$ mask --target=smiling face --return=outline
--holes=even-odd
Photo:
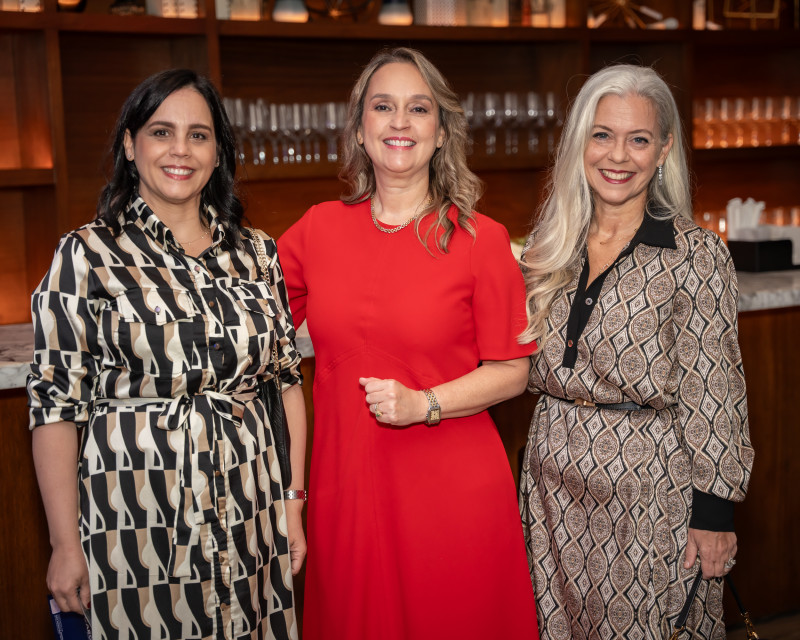
[[[124,142],[127,158],[133,158],[140,178],[138,192],[155,212],[186,207],[195,215],[199,209],[201,192],[213,173],[217,159],[217,148],[211,111],[202,95],[194,89],[188,87],[176,91],[167,97],[134,137],[126,130]]]
[[[379,68],[371,78],[365,95],[361,125],[358,131],[359,143],[363,142],[365,150],[372,162],[377,180],[397,178],[412,180],[418,178],[427,180],[429,163],[437,147],[441,146],[445,135],[439,124],[438,107],[433,98],[432,91],[414,65],[407,63],[389,63]]]
[[[593,195],[596,212],[628,212],[639,215],[645,208],[648,186],[656,171],[658,165],[663,164],[672,145],[672,135],[662,147],[655,108],[648,99],[635,95],[623,96],[610,95],[602,98],[598,104],[588,143],[584,152],[584,170]]]

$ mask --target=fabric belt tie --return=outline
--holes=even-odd
[[[191,551],[200,539],[200,526],[203,522],[202,493],[207,487],[193,487],[193,470],[199,468],[197,447],[192,447],[191,415],[196,409],[196,402],[208,401],[220,419],[232,422],[237,428],[241,426],[246,404],[256,398],[256,391],[239,392],[234,395],[209,390],[192,396],[184,395],[173,398],[98,399],[94,404],[117,407],[165,404],[153,424],[160,429],[171,431],[183,430],[185,436],[175,443],[176,471],[179,493],[173,525],[169,564],[167,570],[169,577],[191,577]],[[213,447],[215,440],[212,436],[210,443]]]
[[[585,407],[611,410],[632,411],[636,411],[646,409],[651,407],[643,406],[631,401],[619,403],[597,403],[580,398],[571,401],[576,405],[583,407]]]

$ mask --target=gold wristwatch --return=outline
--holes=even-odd
[[[425,423],[429,426],[437,425],[441,419],[441,408],[435,395],[431,389],[422,389],[428,401],[428,409]]]

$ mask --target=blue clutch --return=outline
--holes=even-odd
[[[62,612],[53,597],[48,594],[48,602],[55,633],[56,640],[92,640],[90,616],[89,612],[85,611],[81,614],[73,612]]]

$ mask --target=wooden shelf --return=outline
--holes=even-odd
[[[4,189],[54,185],[55,184],[54,171],[51,167],[50,169],[0,169],[0,188]]]
[[[446,41],[524,43],[575,41],[584,37],[588,30],[580,28],[544,29],[521,27],[476,27],[408,26],[391,26],[368,23],[340,23],[330,20],[297,24],[276,22],[271,20],[255,21],[218,20],[219,35],[301,39],[343,39],[397,41]]]
[[[207,29],[207,22],[205,18],[166,18],[151,16],[123,16],[100,14],[89,14],[61,13],[57,15],[56,25],[60,30],[74,32],[125,33],[143,35],[151,34],[158,35],[206,35]]]

